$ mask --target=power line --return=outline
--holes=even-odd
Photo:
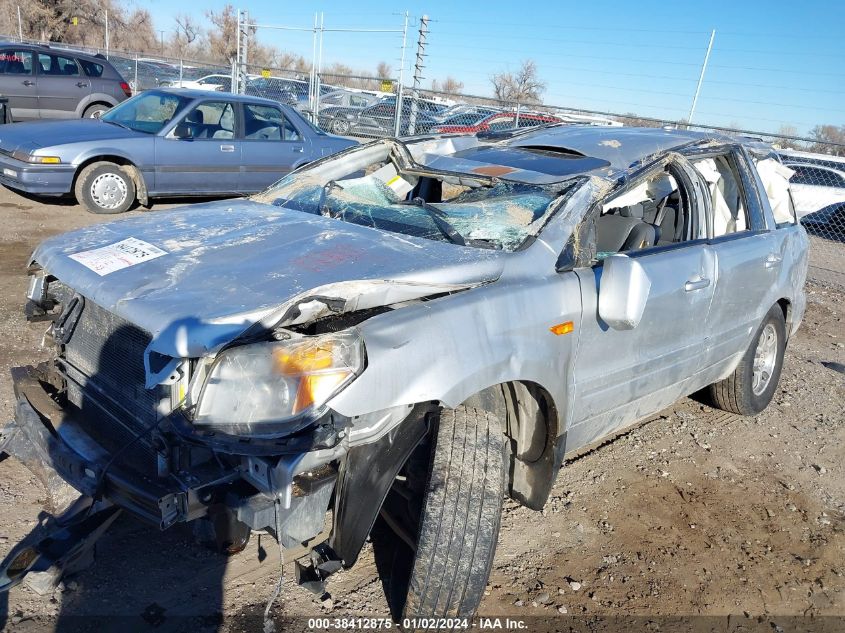
[[[626,27],[622,28],[618,27],[605,26],[599,27],[591,27],[582,25],[574,26],[569,25],[549,24],[548,23],[541,26],[546,29],[552,28],[560,30],[615,32],[632,32],[666,34],[668,29],[642,29]],[[462,20],[437,19],[431,21],[440,24],[461,24],[482,25],[503,26],[501,21]],[[519,27],[523,27],[537,30],[538,24],[517,23],[507,22],[508,28]],[[709,31],[688,31],[672,29],[672,34],[694,34],[709,35]]]
[[[644,43],[622,42],[606,40],[574,40],[570,38],[563,39],[559,38],[547,38],[532,36],[521,36],[509,35],[508,39],[519,40],[554,42],[561,45],[576,44],[581,44],[622,47],[629,48],[647,48],[653,50],[655,49],[655,43]],[[437,31],[446,35],[458,35],[462,40],[473,39],[477,39],[490,40],[489,35],[483,34],[479,34],[451,33],[447,31]],[[679,50],[700,51],[700,47],[671,45],[660,43],[659,50]],[[501,50],[501,48],[497,48],[493,50]]]
[[[635,59],[624,57],[607,57],[591,55],[566,54],[570,58],[595,60],[618,61],[622,61],[653,64],[664,64],[678,66],[687,66],[696,67],[700,64],[689,62],[676,62],[664,60],[640,59]],[[460,58],[449,55],[448,60],[455,60],[476,62],[509,63],[516,63],[516,60],[498,61],[487,58]],[[466,47],[472,50],[488,50],[501,52],[503,48]]]

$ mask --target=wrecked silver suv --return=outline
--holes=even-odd
[[[36,569],[52,580],[78,567],[91,543],[122,510],[164,529],[180,522],[196,522],[199,533],[222,550],[238,551],[254,530],[273,532],[303,582],[318,588],[332,571],[353,565],[374,525],[391,530],[401,564],[391,579],[395,615],[472,615],[480,602],[494,555],[504,494],[535,510],[543,507],[566,451],[585,446],[705,387],[716,405],[739,414],[756,414],[768,404],[778,382],[785,346],[804,314],[807,237],[794,218],[786,169],[766,149],[694,132],[551,126],[529,131],[378,141],[302,167],[256,198],[189,207],[86,228],[45,241],[31,257],[28,318],[49,323],[45,341],[55,352],[49,363],[13,369],[17,417],[2,430],[0,447],[41,476],[59,506],[69,498],[67,483],[80,499],[42,534],[17,545],[0,568],[0,588],[8,588]]]

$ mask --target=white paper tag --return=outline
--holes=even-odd
[[[78,262],[101,276],[165,255],[167,252],[147,242],[134,238],[128,238],[119,242],[103,247],[69,255],[69,258]]]

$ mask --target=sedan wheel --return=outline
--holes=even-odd
[[[125,202],[127,195],[127,185],[125,179],[115,173],[106,173],[98,176],[93,180],[90,186],[90,196],[97,206],[103,209],[110,210],[117,208]]]
[[[331,132],[340,135],[344,135],[348,133],[350,129],[350,124],[348,120],[339,118],[333,120],[331,127]]]
[[[76,197],[79,203],[84,205],[91,212],[101,214],[115,214],[127,211],[135,200],[135,185],[129,174],[116,164],[107,162],[98,162],[87,166],[78,174],[75,190]]]
[[[754,394],[758,396],[764,392],[770,383],[777,358],[778,346],[778,338],[776,330],[772,323],[767,323],[762,332],[759,338],[753,362],[752,383],[752,390]]]

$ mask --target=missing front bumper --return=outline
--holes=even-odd
[[[237,478],[237,473],[215,468],[200,469],[181,479],[174,476],[163,479],[141,475],[111,462],[111,455],[88,435],[72,410],[62,408],[52,396],[54,389],[48,364],[11,368],[17,407],[15,419],[0,430],[0,451],[15,457],[41,480],[53,500],[54,509],[65,507],[69,501],[80,493],[90,497],[102,497],[134,515],[165,529],[177,522],[190,520],[205,515],[208,506],[202,500],[206,488]]]

